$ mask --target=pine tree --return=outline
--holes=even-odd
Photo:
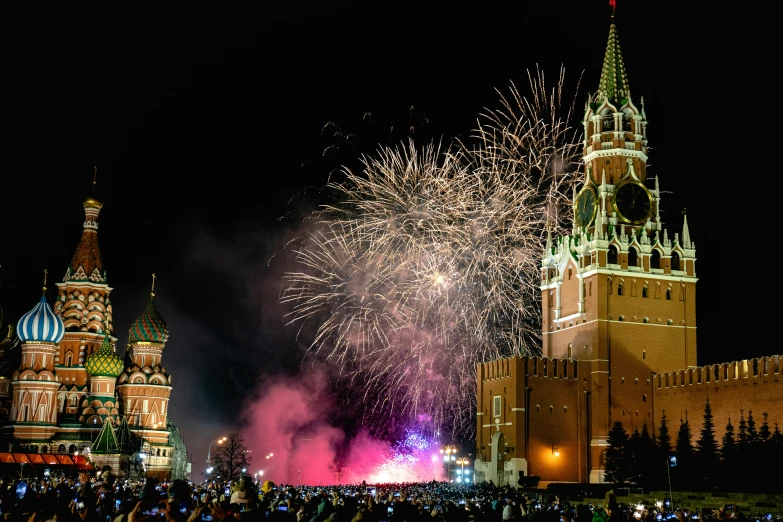
[[[696,444],[697,463],[698,469],[704,480],[704,486],[711,487],[715,482],[715,478],[717,477],[720,460],[719,450],[715,437],[715,433],[712,413],[709,398],[707,398],[704,411],[704,419],[699,439]]]
[[[764,411],[763,416],[764,420],[759,431],[759,440],[762,442],[766,442],[770,439],[771,435],[770,429],[768,423],[768,413]]]
[[[775,428],[773,432],[771,437],[771,441],[777,444],[783,444],[783,434],[780,430],[778,424],[779,423],[775,423]]]
[[[656,444],[651,467],[650,478],[651,483],[647,487],[656,488],[664,488],[668,481],[668,466],[669,458],[672,453],[671,441],[671,437],[668,426],[668,421],[665,410],[663,410],[658,431],[658,435],[655,441]]]
[[[668,421],[664,410],[662,413],[661,423],[659,429],[659,434],[657,440],[657,446],[661,453],[667,456],[671,453],[671,437],[669,433],[668,426]]]
[[[677,437],[676,446],[676,452],[678,459],[678,463],[681,461],[691,461],[691,458],[694,453],[692,442],[692,435],[690,426],[686,416],[685,420],[681,420],[680,426]]]
[[[744,417],[744,410],[740,410],[741,414],[738,429],[738,450],[742,450],[748,445],[749,441],[748,433],[747,428],[747,424]]]
[[[694,469],[694,453],[692,443],[692,435],[686,412],[686,418],[680,422],[680,426],[678,431],[675,451],[677,459],[677,467],[672,470],[672,483],[681,488],[693,485]]]
[[[752,410],[749,410],[747,422],[747,427],[748,441],[752,444],[756,444],[759,440],[759,436],[756,428],[755,421],[752,414]]]
[[[628,481],[628,464],[626,450],[629,438],[621,422],[616,420],[607,436],[607,442],[608,446],[605,451],[604,474],[604,478],[606,482],[615,483],[623,483]]]
[[[654,464],[656,449],[655,440],[651,437],[646,422],[642,429],[640,439],[640,451],[637,457],[638,473],[639,478],[637,483],[645,487],[649,487],[655,476],[651,473],[651,468]]]
[[[642,463],[639,461],[642,456],[641,435],[637,427],[628,440],[626,447],[626,460],[628,464],[628,471],[629,481],[638,485],[640,481],[640,471]]]
[[[721,455],[724,461],[731,461],[737,450],[737,445],[734,433],[734,428],[729,417],[728,421],[722,441]]]

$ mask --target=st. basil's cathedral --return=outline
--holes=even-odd
[[[97,468],[108,465],[121,476],[166,479],[185,478],[189,472],[186,450],[177,427],[168,419],[171,377],[162,363],[162,354],[169,336],[168,326],[157,308],[154,273],[148,301],[142,312],[130,326],[124,360],[117,355],[113,330],[111,292],[98,243],[98,219],[103,203],[91,196],[83,201],[85,217],[81,238],[62,281],[56,283],[57,289],[53,304],[49,303],[46,271],[43,275],[43,294],[31,310],[18,319],[15,332],[11,325],[2,325],[6,332],[0,342],[0,426],[5,444],[0,449],[31,464],[64,462],[87,463]]]

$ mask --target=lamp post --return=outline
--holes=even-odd
[[[446,445],[439,450],[443,456],[443,460],[446,464],[447,472],[447,481],[451,482],[451,462],[456,460],[456,454],[457,450],[455,445]]]
[[[463,482],[469,482],[469,480],[466,480],[465,475],[464,467],[465,465],[470,463],[468,459],[468,458],[463,456],[457,459],[455,462],[461,466],[460,475],[461,475],[460,480]]]
[[[211,448],[215,443],[220,444],[221,444],[227,440],[227,437],[222,437],[222,438],[211,441],[209,446],[208,449],[208,455],[206,461],[207,464],[210,464],[211,460]]]

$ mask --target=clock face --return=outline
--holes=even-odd
[[[581,227],[588,227],[593,221],[597,207],[597,196],[595,190],[591,187],[587,186],[581,190],[577,196],[575,204],[575,220],[577,225]]]
[[[623,221],[634,224],[644,223],[651,216],[652,200],[650,193],[642,183],[634,181],[630,181],[622,184],[616,189],[614,199],[614,206],[615,210]]]

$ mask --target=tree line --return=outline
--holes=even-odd
[[[752,410],[740,410],[738,424],[736,430],[730,417],[720,444],[715,435],[715,428],[710,403],[707,398],[698,440],[693,441],[693,433],[687,415],[682,419],[673,444],[668,418],[664,409],[657,432],[650,433],[646,424],[629,435],[620,421],[614,422],[609,433],[604,457],[605,481],[621,485],[634,485],[648,490],[669,489],[700,491],[753,492],[770,492],[777,487],[775,478],[783,467],[783,436],[776,421],[771,430],[767,412],[763,412],[763,421],[758,428]]]

